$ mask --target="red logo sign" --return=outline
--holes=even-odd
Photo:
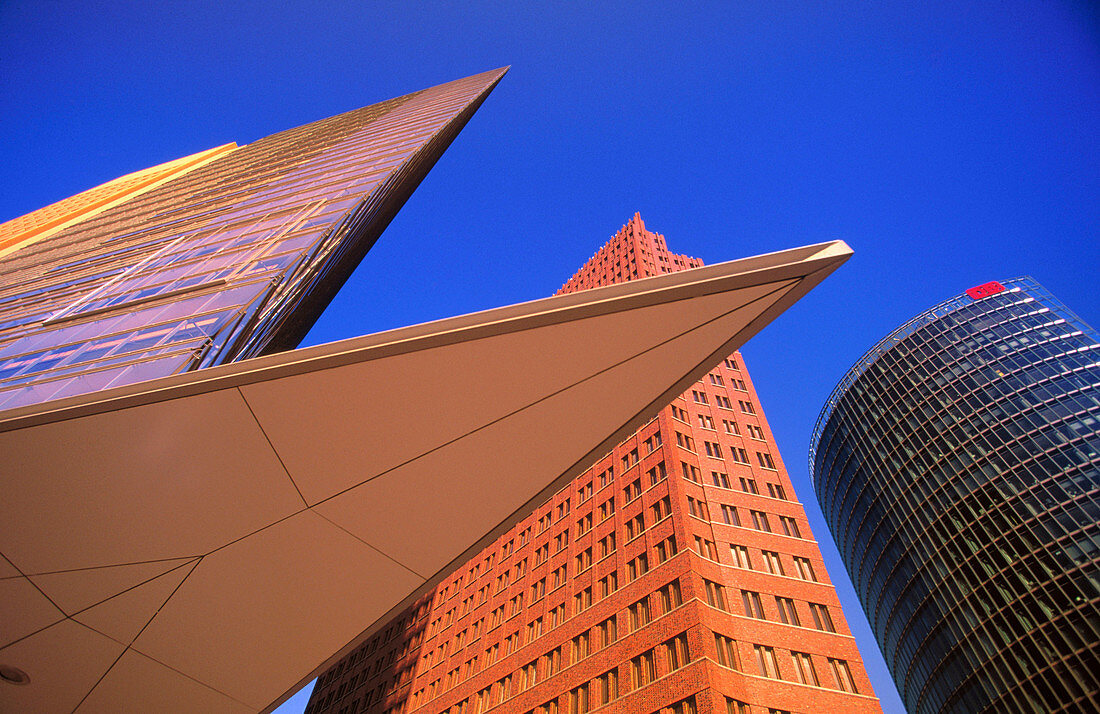
[[[1005,291],[1004,285],[996,281],[992,281],[975,287],[970,288],[965,291],[968,296],[975,300],[981,299]]]

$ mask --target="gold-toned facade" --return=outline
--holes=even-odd
[[[294,347],[416,186],[506,71],[500,68],[279,133],[238,148],[225,147],[133,174],[0,226],[0,248],[10,251],[0,259],[0,409],[29,405],[252,357]]]

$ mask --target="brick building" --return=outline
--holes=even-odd
[[[306,713],[479,714],[490,711],[547,714],[654,712],[682,714],[774,714],[839,710],[852,713],[881,711],[807,522],[782,463],[748,373],[736,352],[626,440],[318,679]],[[558,291],[567,292],[701,266],[701,260],[668,252],[664,237],[646,230],[637,214]]]

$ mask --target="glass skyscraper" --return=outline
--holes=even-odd
[[[981,285],[923,312],[876,344],[841,380],[820,416],[812,440],[810,463],[819,502],[909,712],[1093,712],[1100,703],[1100,345],[1097,333],[1030,277]]]

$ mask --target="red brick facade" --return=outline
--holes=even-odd
[[[559,714],[604,713],[749,714],[881,711],[807,522],[782,463],[750,379],[736,352],[563,490],[444,581],[433,592],[319,678],[306,714],[444,714]],[[647,231],[637,214],[558,291],[566,292],[700,266],[700,260],[668,253],[663,236]]]

